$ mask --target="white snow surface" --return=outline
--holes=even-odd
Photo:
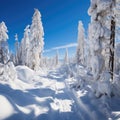
[[[119,120],[120,118],[120,99],[114,97],[110,99],[108,99],[104,96],[99,99],[97,98],[93,95],[89,86],[86,89],[77,91],[69,87],[70,82],[71,84],[72,78],[70,78],[66,79],[64,75],[62,74],[60,70],[53,70],[46,73],[43,73],[42,68],[40,71],[36,72],[32,70],[25,66],[17,66],[16,69],[18,78],[16,80],[12,81],[8,81],[6,82],[0,81],[0,120]]]
[[[0,110],[1,108],[0,113],[0,119],[2,120],[10,116],[15,113],[14,109],[12,105],[6,97],[2,95],[0,95],[0,107],[1,105]]]

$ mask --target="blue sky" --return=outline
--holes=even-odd
[[[9,42],[10,49],[13,49],[14,45],[14,37],[15,33],[17,33],[20,41],[23,36],[24,29],[26,25],[31,24],[32,16],[34,12],[34,8],[38,8],[40,11],[42,15],[42,20],[45,34],[44,38],[45,44],[44,49],[50,49],[54,47],[66,45],[71,43],[75,43],[77,40],[77,31],[78,21],[81,20],[83,21],[84,26],[87,32],[87,30],[88,24],[90,20],[89,15],[88,17],[87,11],[89,7],[90,1],[88,0],[0,0],[0,22],[3,21],[5,22],[8,28],[9,32],[9,38],[8,42]],[[52,53],[48,52],[50,53],[46,53],[46,55],[52,55]],[[70,50],[71,55],[72,54],[72,50]],[[73,51],[75,50],[74,48]]]

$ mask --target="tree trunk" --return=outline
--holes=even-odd
[[[113,80],[114,66],[114,59],[115,45],[115,19],[116,18],[112,17],[111,24],[111,30],[110,43],[110,52],[109,65],[109,66],[111,77],[112,82]]]

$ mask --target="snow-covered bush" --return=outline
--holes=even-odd
[[[4,64],[0,64],[0,80],[3,81],[12,81],[10,80],[14,81],[17,77],[17,76],[14,64],[12,63],[14,62],[8,61],[8,63]]]
[[[60,69],[60,73],[64,75],[64,76],[67,80],[67,82],[71,81],[73,83],[71,84],[70,82],[70,85],[71,87],[77,89],[75,90],[80,89],[84,89],[84,87],[85,87],[89,84],[90,84],[91,79],[91,75],[90,75],[88,70],[83,66],[81,65],[76,64],[78,63],[68,63],[70,64],[63,65]]]
[[[17,76],[14,64],[12,63],[14,62],[9,61],[8,63],[4,65],[4,76],[6,80],[13,80],[14,81],[17,77]]]
[[[108,95],[106,96],[111,97],[112,89],[110,81],[110,73],[109,73],[105,71],[104,71],[101,76],[99,80],[100,81],[97,81],[93,82],[92,89],[92,90],[95,94],[95,96],[99,98],[100,97],[103,95]]]

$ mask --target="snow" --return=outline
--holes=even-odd
[[[16,69],[18,77],[18,79],[19,79],[25,82],[29,82],[32,78],[33,74],[34,76],[34,71],[29,68],[25,66],[17,66]]]
[[[65,92],[65,84],[63,80],[63,76],[58,73],[55,72],[57,71],[52,71],[47,74],[48,75],[41,73],[43,74],[38,73],[41,71],[37,72],[35,72],[27,67],[25,66],[17,66],[16,69],[18,77],[13,83],[13,81],[5,83],[6,82],[1,82],[0,87],[0,94],[4,95],[2,96],[4,97],[0,97],[0,101],[2,98],[1,104],[6,104],[10,110],[8,108],[8,112],[3,112],[6,113],[1,115],[3,116],[0,116],[0,119],[7,118],[8,116],[8,120],[14,118],[15,120],[19,116],[21,120],[33,119],[48,119],[48,118],[52,120],[58,118],[56,117],[60,117],[61,120],[61,114],[64,113],[68,114],[67,117],[69,117],[69,112],[73,112],[72,109],[73,104],[73,100],[72,99],[68,97],[68,93]],[[65,119],[66,115],[63,114],[62,119]],[[6,100],[8,99],[5,100],[5,97],[6,96],[10,99]],[[2,111],[2,107],[1,106],[0,111]],[[54,114],[56,113],[57,115]]]
[[[113,99],[108,99],[107,97],[103,96],[103,97],[99,99],[94,96],[91,86],[88,86],[84,88],[86,89],[81,89],[77,91],[75,89],[71,88],[71,84],[74,84],[74,79],[68,78],[66,80],[66,76],[62,74],[61,70],[52,70],[46,73],[39,71],[36,72],[25,66],[17,66],[16,69],[18,78],[16,80],[9,82],[4,82],[0,81],[0,120],[11,120],[15,119],[20,120],[32,120],[36,119],[45,120],[80,120],[88,120],[86,119],[93,120],[103,120],[115,118],[118,120],[120,115],[120,107],[116,105],[120,104],[119,99],[114,97]],[[87,74],[86,70],[82,67],[84,66],[79,66],[79,68],[83,71],[78,73],[84,73],[84,75]],[[105,87],[102,84],[98,87]]]
[[[13,114],[15,113],[15,111],[11,103],[10,102],[5,96],[1,95],[0,96],[0,107],[1,105],[0,110],[0,119],[2,120],[9,117]]]
[[[55,110],[59,110],[59,112],[72,112],[71,109],[72,111],[72,106],[71,108],[72,104],[72,100],[67,100],[57,99],[55,98],[53,103],[50,104],[52,109]]]

